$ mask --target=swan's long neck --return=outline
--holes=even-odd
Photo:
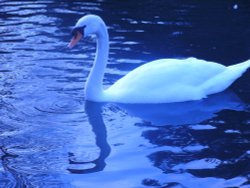
[[[85,90],[85,96],[87,100],[100,101],[102,100],[103,96],[103,84],[104,70],[105,70],[108,58],[109,48],[109,43],[108,45],[109,39],[107,29],[105,23],[102,21],[99,28],[98,32],[96,33],[97,41],[96,54],[91,72],[90,72],[86,83]]]

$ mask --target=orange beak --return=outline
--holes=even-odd
[[[77,31],[75,36],[73,37],[68,45],[69,48],[73,48],[78,42],[82,37],[82,34],[78,31]]]

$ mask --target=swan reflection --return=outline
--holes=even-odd
[[[217,94],[211,95],[207,98],[202,100],[176,103],[156,104],[118,104],[122,109],[126,110],[129,115],[141,118],[142,120],[147,121],[153,124],[158,126],[163,125],[175,125],[192,124],[199,123],[206,120],[214,117],[220,111],[227,109],[239,111],[244,109],[244,104],[241,100],[236,94],[229,90],[222,92]]]
[[[161,125],[180,125],[200,123],[203,121],[213,118],[219,112],[226,109],[234,110],[238,111],[244,109],[244,104],[237,95],[230,91],[226,91],[211,96],[206,99],[199,101],[177,103],[161,104],[112,104],[125,111],[131,116],[135,116],[140,118],[141,120],[149,122],[154,125],[160,126]],[[90,124],[95,137],[96,146],[99,147],[100,151],[98,158],[88,162],[78,162],[70,161],[71,164],[93,164],[87,169],[68,169],[72,173],[91,173],[101,171],[105,168],[106,164],[105,160],[109,155],[111,151],[111,148],[107,140],[107,134],[106,125],[104,123],[102,112],[102,108],[107,106],[106,103],[99,103],[86,101],[85,106],[85,111],[87,115]],[[108,109],[112,111],[111,107]]]

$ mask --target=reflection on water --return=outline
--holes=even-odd
[[[192,56],[222,63],[228,65],[249,59],[249,5],[244,2],[217,2],[147,1],[65,1],[27,1],[1,0],[0,5],[0,112],[0,187],[109,187],[131,188],[136,187],[239,187],[244,188],[249,187],[249,145],[249,119],[250,85],[248,72],[233,85],[230,91],[211,96],[204,100],[198,101],[172,104],[134,105],[86,102],[84,98],[84,85],[94,57],[95,41],[83,41],[73,50],[66,49],[71,28],[80,16],[87,13],[94,13],[103,17],[109,28],[110,36],[110,56],[103,85],[107,87],[129,71],[148,61],[160,58],[179,58]]]
[[[93,134],[94,133],[96,145],[100,150],[98,158],[88,162],[80,162],[74,161],[74,154],[70,152],[70,164],[86,164],[91,163],[95,166],[92,166],[88,169],[73,169],[69,168],[68,170],[72,173],[92,173],[96,172],[101,171],[105,168],[106,165],[105,160],[109,155],[111,150],[109,145],[107,141],[107,133],[105,125],[102,116],[102,108],[101,110],[102,105],[98,103],[88,102],[86,102],[85,106],[85,110],[88,117],[88,121],[92,127]]]
[[[209,96],[209,97],[203,100],[197,101],[163,104],[141,104],[137,105],[129,104],[120,104],[121,107],[125,109],[131,115],[139,117],[144,120],[150,122],[155,125],[176,125],[195,124],[206,120],[215,117],[216,113],[226,109],[236,110],[239,111],[244,110],[244,104],[233,92],[229,91],[224,92]]]
[[[202,125],[182,126],[168,128],[164,127],[156,130],[143,132],[143,136],[151,141],[155,145],[161,146],[164,149],[150,154],[149,157],[154,165],[161,169],[166,175],[165,179],[153,179],[153,182],[161,182],[161,185],[165,183],[180,185],[186,185],[189,187],[198,187],[206,181],[205,187],[235,187],[239,187],[244,184],[248,184],[248,172],[244,171],[248,169],[249,151],[249,142],[247,142],[249,135],[248,128],[245,127],[245,123],[249,118],[245,114],[235,122],[231,119],[221,119],[217,117],[206,121]],[[228,117],[238,114],[231,111],[225,111],[224,114],[219,112],[219,117]],[[189,180],[191,177],[192,181]]]

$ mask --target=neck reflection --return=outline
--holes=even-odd
[[[111,151],[111,149],[107,141],[107,131],[103,120],[102,113],[102,108],[103,104],[102,103],[98,103],[87,101],[85,104],[85,111],[88,117],[89,123],[91,124],[93,133],[94,133],[96,142],[96,146],[99,147],[100,151],[99,156],[97,159],[87,162],[76,162],[70,161],[71,164],[94,164],[94,168],[84,169],[67,169],[72,173],[78,174],[93,173],[98,172],[103,170],[105,168],[106,164],[105,160],[109,155]]]

